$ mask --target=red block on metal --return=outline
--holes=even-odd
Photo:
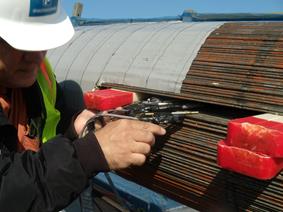
[[[227,145],[246,149],[254,152],[259,153],[265,154],[272,157],[276,157],[283,158],[283,117],[281,116],[270,114],[264,114],[255,116],[238,119],[232,120],[228,123],[228,132],[226,141]]]
[[[133,103],[133,93],[131,92],[127,92],[118,90],[108,89],[104,89],[102,90],[88,91],[84,93],[84,100],[85,104],[88,109],[94,109],[104,111],[102,110],[107,110],[112,109],[123,106],[129,104]]]
[[[225,141],[221,140],[218,144],[218,165],[223,168],[245,175],[255,178],[263,180],[267,180],[272,178],[276,176],[280,171],[283,167],[283,158],[273,158],[269,156],[253,152],[246,149],[231,146],[227,145]]]

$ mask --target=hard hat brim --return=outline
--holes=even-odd
[[[40,21],[34,21],[27,24],[26,22],[15,22],[10,20],[4,19],[0,19],[0,25],[1,37],[9,44],[16,49],[30,51],[38,51],[52,49],[60,46],[66,43],[71,39],[74,34],[74,29],[70,20],[65,11],[61,10],[54,18],[49,18],[48,21],[45,21],[44,17],[41,17]]]

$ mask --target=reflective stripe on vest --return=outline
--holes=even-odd
[[[51,67],[47,59],[45,58],[40,68],[40,70],[37,77],[37,81],[40,87],[44,102],[46,114],[45,124],[44,125],[41,139],[43,143],[45,142],[56,135],[56,131],[57,125],[60,119],[60,112],[55,108],[56,100],[56,80],[53,72],[52,71]]]

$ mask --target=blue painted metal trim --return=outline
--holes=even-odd
[[[137,184],[133,182],[127,180],[113,173],[109,173],[113,182],[115,187],[119,193],[119,194],[126,202],[129,208],[134,211],[155,212],[174,211],[174,209],[187,208],[187,207],[167,197],[157,193],[151,190]],[[111,192],[114,192],[110,185],[103,173],[99,173],[93,180],[94,184],[98,185]]]
[[[283,21],[283,14],[253,13],[221,13],[217,14],[211,13],[197,13],[191,10],[185,10],[182,15],[178,16],[171,16],[152,18],[140,18],[118,19],[99,19],[91,18],[71,17],[71,20],[74,26],[83,26],[98,25],[102,25],[118,23],[125,23],[148,22],[153,22],[176,21],[192,22],[215,21]]]
[[[212,13],[197,13],[191,10],[187,11],[188,10],[185,10],[182,15],[182,20],[187,22],[196,21],[194,22],[207,21],[283,21],[283,14],[262,13],[220,13],[216,14]]]
[[[71,20],[74,26],[83,26],[98,25],[102,25],[120,23],[128,23],[147,22],[152,22],[177,21],[182,21],[182,17],[180,16],[170,16],[166,17],[148,18],[138,18],[120,19],[91,19],[75,17],[71,17]]]

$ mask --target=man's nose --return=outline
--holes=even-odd
[[[26,62],[30,62],[40,64],[43,60],[46,54],[46,51],[26,51],[24,54],[24,59]]]

